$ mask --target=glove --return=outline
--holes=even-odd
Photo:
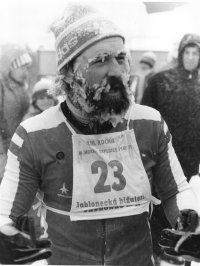
[[[51,250],[49,249],[51,245],[51,241],[48,239],[43,239],[35,240],[35,231],[34,222],[33,218],[26,215],[20,215],[17,219],[14,225],[5,225],[0,228],[0,264],[25,264],[30,263],[35,261],[49,258],[52,254]]]
[[[183,257],[186,261],[193,261],[200,262],[200,232],[196,233],[186,232],[182,232],[174,230],[168,229],[164,229],[162,232],[161,238],[160,245],[164,250],[167,255],[174,256],[179,256]]]
[[[187,209],[180,211],[181,216],[177,219],[177,223],[175,229],[179,231],[183,231],[188,232],[188,231],[192,232],[196,232],[195,231],[197,227],[199,222],[199,218],[197,212],[193,210]]]

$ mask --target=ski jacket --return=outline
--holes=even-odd
[[[43,196],[42,201],[47,208],[44,213],[46,234],[51,240],[53,244],[52,248],[53,254],[47,263],[57,265],[119,265],[152,266],[152,249],[150,231],[147,211],[137,215],[131,215],[106,219],[71,221],[66,212],[70,212],[73,196],[73,161],[72,134],[66,123],[66,118],[77,134],[82,134],[67,117],[58,105],[47,110],[40,114],[21,123],[12,139],[8,154],[8,162],[0,190],[0,218],[1,224],[14,220],[22,213],[27,213],[31,206],[38,190],[42,191]],[[129,126],[134,131],[142,162],[150,183],[155,185],[170,222],[174,228],[180,209],[193,209],[199,212],[193,192],[188,184],[172,147],[170,134],[164,121],[155,109],[135,104],[131,112]],[[112,126],[106,133],[125,131],[127,124],[127,117],[114,128]],[[84,193],[84,186],[81,191]]]

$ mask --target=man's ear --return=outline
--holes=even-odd
[[[71,66],[69,66],[68,69],[63,69],[61,72],[61,73],[64,77],[65,78],[61,78],[68,84],[70,84],[73,80],[74,72],[73,71],[73,67]]]

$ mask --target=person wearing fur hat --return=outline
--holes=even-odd
[[[142,54],[142,55],[139,62],[139,68],[134,74],[132,78],[131,89],[135,98],[135,102],[139,104],[140,104],[141,100],[148,83],[149,78],[155,74],[155,66],[157,61],[157,57],[156,54],[150,51]]]
[[[52,81],[46,78],[41,78],[35,85],[33,88],[31,98],[31,104],[27,113],[24,117],[23,120],[25,120],[31,117],[33,117],[39,114],[53,106],[54,106],[59,103],[58,102],[57,98],[52,95],[53,94],[48,94],[48,90],[50,89]]]
[[[151,186],[154,182],[171,224],[175,228],[177,224],[182,224],[182,217],[190,218],[191,223],[184,223],[182,230],[194,231],[198,225],[199,208],[194,194],[187,183],[171,144],[171,138],[167,126],[157,110],[133,103],[129,86],[130,62],[125,46],[125,37],[112,21],[89,5],[74,4],[68,9],[63,18],[53,25],[52,29],[55,35],[58,73],[51,91],[60,94],[66,94],[66,100],[38,115],[22,122],[16,131],[11,142],[6,170],[0,190],[0,242],[1,248],[0,263],[29,262],[43,258],[48,258],[48,264],[57,265],[118,265],[153,266],[151,235],[148,221],[151,203],[161,203],[151,195]],[[52,247],[48,239],[35,240],[33,223],[27,215],[36,194],[40,202],[34,207],[43,218],[45,231],[43,237],[51,239]],[[11,246],[15,252],[9,251]]]
[[[0,65],[0,183],[2,179],[7,158],[7,153],[10,141],[17,127],[21,122],[23,117],[27,111],[29,106],[29,97],[27,88],[27,84],[28,70],[31,64],[32,60],[29,54],[25,48],[13,43],[9,43],[1,46]]]
[[[185,34],[180,43],[178,51],[178,65],[167,70],[159,72],[150,79],[147,89],[145,91],[141,104],[155,108],[160,112],[167,124],[172,135],[172,143],[184,173],[187,179],[193,187],[198,197],[199,197],[200,184],[199,172],[200,156],[200,119],[199,121],[200,113],[200,36],[195,34]],[[158,244],[160,237],[160,233],[164,226],[169,225],[161,206],[156,206],[151,220],[152,224],[154,245],[156,254],[162,256],[162,250]],[[159,231],[157,225],[158,219],[160,222]],[[174,265],[174,261],[171,257],[170,259]],[[153,195],[157,195],[155,191]]]

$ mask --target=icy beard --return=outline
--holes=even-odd
[[[131,93],[129,88],[127,82],[123,82],[120,78],[114,77],[110,77],[103,80],[101,84],[95,84],[91,89],[87,84],[83,78],[79,76],[80,77],[75,77],[71,85],[72,90],[68,95],[73,105],[81,111],[84,116],[88,118],[92,121],[99,121],[101,124],[107,121],[111,122],[114,127],[120,122],[123,122],[123,119],[131,103]],[[119,91],[119,95],[113,96],[108,93],[109,91],[114,92]]]

